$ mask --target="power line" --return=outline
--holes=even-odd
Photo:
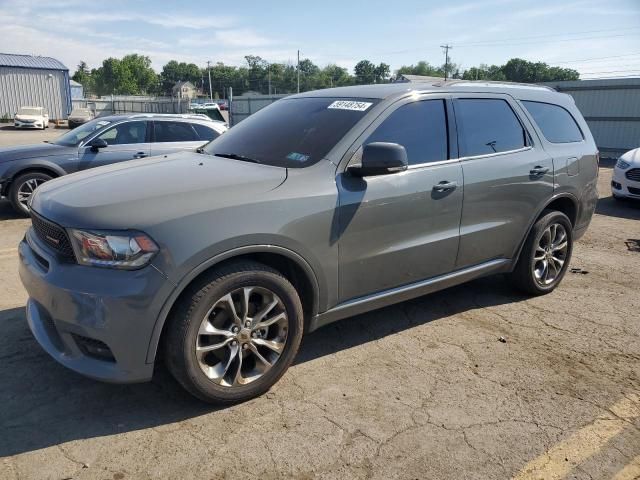
[[[640,51],[635,53],[623,54],[619,55],[603,57],[599,57],[583,59],[576,60],[562,61],[555,61],[552,63],[559,64],[576,63],[583,62],[601,60],[606,60],[616,58],[628,57],[632,56],[636,56],[640,55]]]
[[[560,37],[566,36],[581,35],[595,33],[604,33],[611,32],[611,29],[605,29],[603,30],[595,30],[575,32],[567,32],[555,34],[542,34],[530,36],[513,37],[509,38],[503,38],[499,40],[488,40],[475,42],[471,43],[474,45],[486,43],[495,43],[501,41],[510,42],[514,40],[523,40],[539,38]],[[616,31],[640,30],[640,27],[627,27],[625,28],[616,28]],[[458,45],[465,45],[463,44],[455,44]]]
[[[531,44],[548,43],[569,42],[582,40],[616,38],[639,35],[636,33],[632,34],[626,34],[606,35],[586,37],[579,37],[567,39],[546,40],[542,40],[522,42],[515,42],[507,40],[503,41],[497,41],[490,43],[482,43],[454,44],[458,47],[482,47],[503,46],[524,45]]]

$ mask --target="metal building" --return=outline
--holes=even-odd
[[[0,54],[0,117],[12,118],[18,109],[23,106],[37,106],[44,107],[47,111],[51,120],[66,119],[71,109],[71,94],[68,68],[59,61],[49,57],[8,54]]]
[[[83,85],[71,79],[70,82],[71,99],[73,100],[77,100],[85,98],[84,97],[84,89]]]
[[[572,96],[588,124],[603,158],[615,158],[629,150],[640,147],[640,78],[622,78],[617,79],[585,80],[553,82],[546,83],[558,91],[566,93]]]

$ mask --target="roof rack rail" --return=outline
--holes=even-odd
[[[546,85],[518,82],[482,80],[449,79],[434,83],[433,86],[437,86],[439,87],[452,85],[461,86],[469,86],[485,84],[510,88],[534,88],[552,91],[556,91],[554,88]]]
[[[168,118],[176,118],[195,119],[215,121],[208,116],[204,114],[177,114],[155,113],[138,113],[130,116],[130,118],[151,118],[155,117]]]

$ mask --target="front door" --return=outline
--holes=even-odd
[[[150,152],[150,145],[147,139],[147,121],[127,121],[113,126],[112,128],[106,130],[97,137],[106,141],[107,147],[95,150],[87,146],[80,147],[79,152],[79,169],[82,170],[110,164],[149,156]]]
[[[337,176],[340,201],[338,227],[339,255],[340,259],[339,276],[340,302],[412,283],[449,272],[454,268],[458,246],[459,226],[463,197],[463,175],[453,142],[449,141],[447,131],[454,127],[448,119],[450,110],[445,99],[430,97],[424,100],[403,102],[384,119],[379,119],[363,136],[363,144],[375,142],[391,142],[403,145],[407,151],[410,167],[404,172],[358,179],[344,172]]]
[[[457,269],[479,264],[492,259],[510,259],[514,257],[533,219],[543,202],[553,195],[553,160],[542,148],[538,139],[529,133],[532,129],[518,105],[506,95],[480,95],[468,94],[454,100],[459,139],[460,153],[465,182],[465,192],[460,231],[460,245],[457,263]]]

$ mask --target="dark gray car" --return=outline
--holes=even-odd
[[[197,153],[183,152],[161,159],[145,159],[72,175],[42,185],[32,199],[32,225],[20,247],[20,276],[29,294],[27,318],[35,338],[57,361],[89,377],[114,382],[149,381],[156,358],[161,354],[173,375],[194,395],[206,401],[235,402],[261,394],[277,381],[294,360],[303,334],[334,321],[491,274],[508,273],[517,287],[536,296],[556,289],[568,267],[574,241],[586,231],[596,204],[597,151],[588,127],[570,97],[544,87],[463,82],[349,87],[305,93],[280,100],[240,123]]]
[[[223,122],[215,122],[202,115],[164,115],[132,114],[103,117],[90,121],[49,143],[41,144],[0,148],[0,197],[9,197],[16,212],[28,214],[28,202],[35,188],[46,181],[69,173],[133,159],[171,153],[181,150],[194,150],[223,133],[227,128]]]

